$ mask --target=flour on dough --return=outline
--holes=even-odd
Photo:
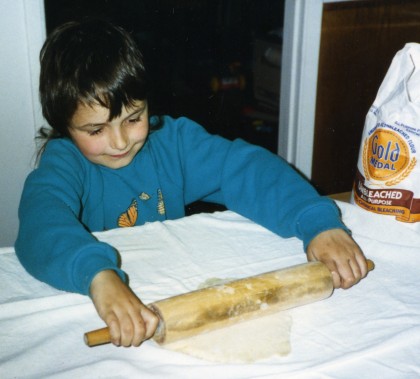
[[[284,356],[289,354],[291,350],[290,343],[290,334],[292,322],[291,316],[285,311],[241,322],[239,322],[230,326],[212,331],[168,344],[164,345],[165,348],[175,351],[184,353],[204,360],[222,363],[248,363],[276,356]],[[231,280],[222,280],[213,278],[205,282],[200,288],[210,285],[219,285]]]

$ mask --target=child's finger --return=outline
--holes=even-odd
[[[361,253],[356,256],[356,259],[360,269],[361,274],[361,278],[363,278],[367,276],[368,270],[367,261],[364,255]]]
[[[105,321],[109,328],[110,336],[111,343],[115,345],[116,346],[120,346],[121,344],[121,333],[119,323],[117,319],[112,319],[111,321],[105,320]]]
[[[140,346],[143,341],[145,340],[146,330],[146,325],[143,319],[141,318],[135,322],[134,327],[133,335],[132,336],[131,345],[136,347]]]
[[[154,334],[156,330],[159,323],[159,319],[157,315],[147,307],[144,307],[142,314],[143,320],[145,321],[145,325],[146,327],[144,339],[148,339],[152,337]]]
[[[340,288],[341,286],[341,279],[339,274],[335,271],[331,271],[331,274],[333,282],[333,287],[336,288]]]

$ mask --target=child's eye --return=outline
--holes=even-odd
[[[141,121],[141,116],[138,116],[130,119],[128,119],[128,123],[133,124],[133,123],[137,123]]]
[[[98,129],[96,129],[88,132],[88,133],[90,136],[94,136],[99,134],[103,132],[101,131],[104,129],[100,128]]]

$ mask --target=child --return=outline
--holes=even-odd
[[[125,275],[119,267],[117,252],[110,246],[94,238],[92,232],[184,217],[185,205],[201,199],[222,204],[262,225],[283,237],[296,236],[302,240],[309,260],[319,260],[325,263],[333,274],[335,287],[349,288],[367,275],[366,259],[340,220],[338,209],[332,201],[322,197],[283,160],[263,149],[238,140],[232,142],[210,134],[189,119],[149,116],[148,110],[148,88],[141,53],[128,33],[104,21],[87,21],[80,23],[72,22],[61,26],[49,36],[41,51],[40,97],[44,116],[52,128],[42,134],[47,137],[37,169],[30,174],[25,184],[19,209],[20,227],[15,250],[24,267],[35,277],[59,289],[90,295],[99,315],[110,328],[111,340],[115,345],[136,346],[153,335],[158,323],[157,316],[141,302],[125,283]]]

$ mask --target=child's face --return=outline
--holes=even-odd
[[[120,116],[108,122],[109,113],[109,109],[97,104],[88,105],[83,103],[80,104],[72,118],[69,133],[73,141],[87,159],[94,163],[114,169],[117,169],[128,165],[143,146],[146,140],[149,130],[147,102],[143,101],[136,101],[133,106],[127,108],[123,108]]]

